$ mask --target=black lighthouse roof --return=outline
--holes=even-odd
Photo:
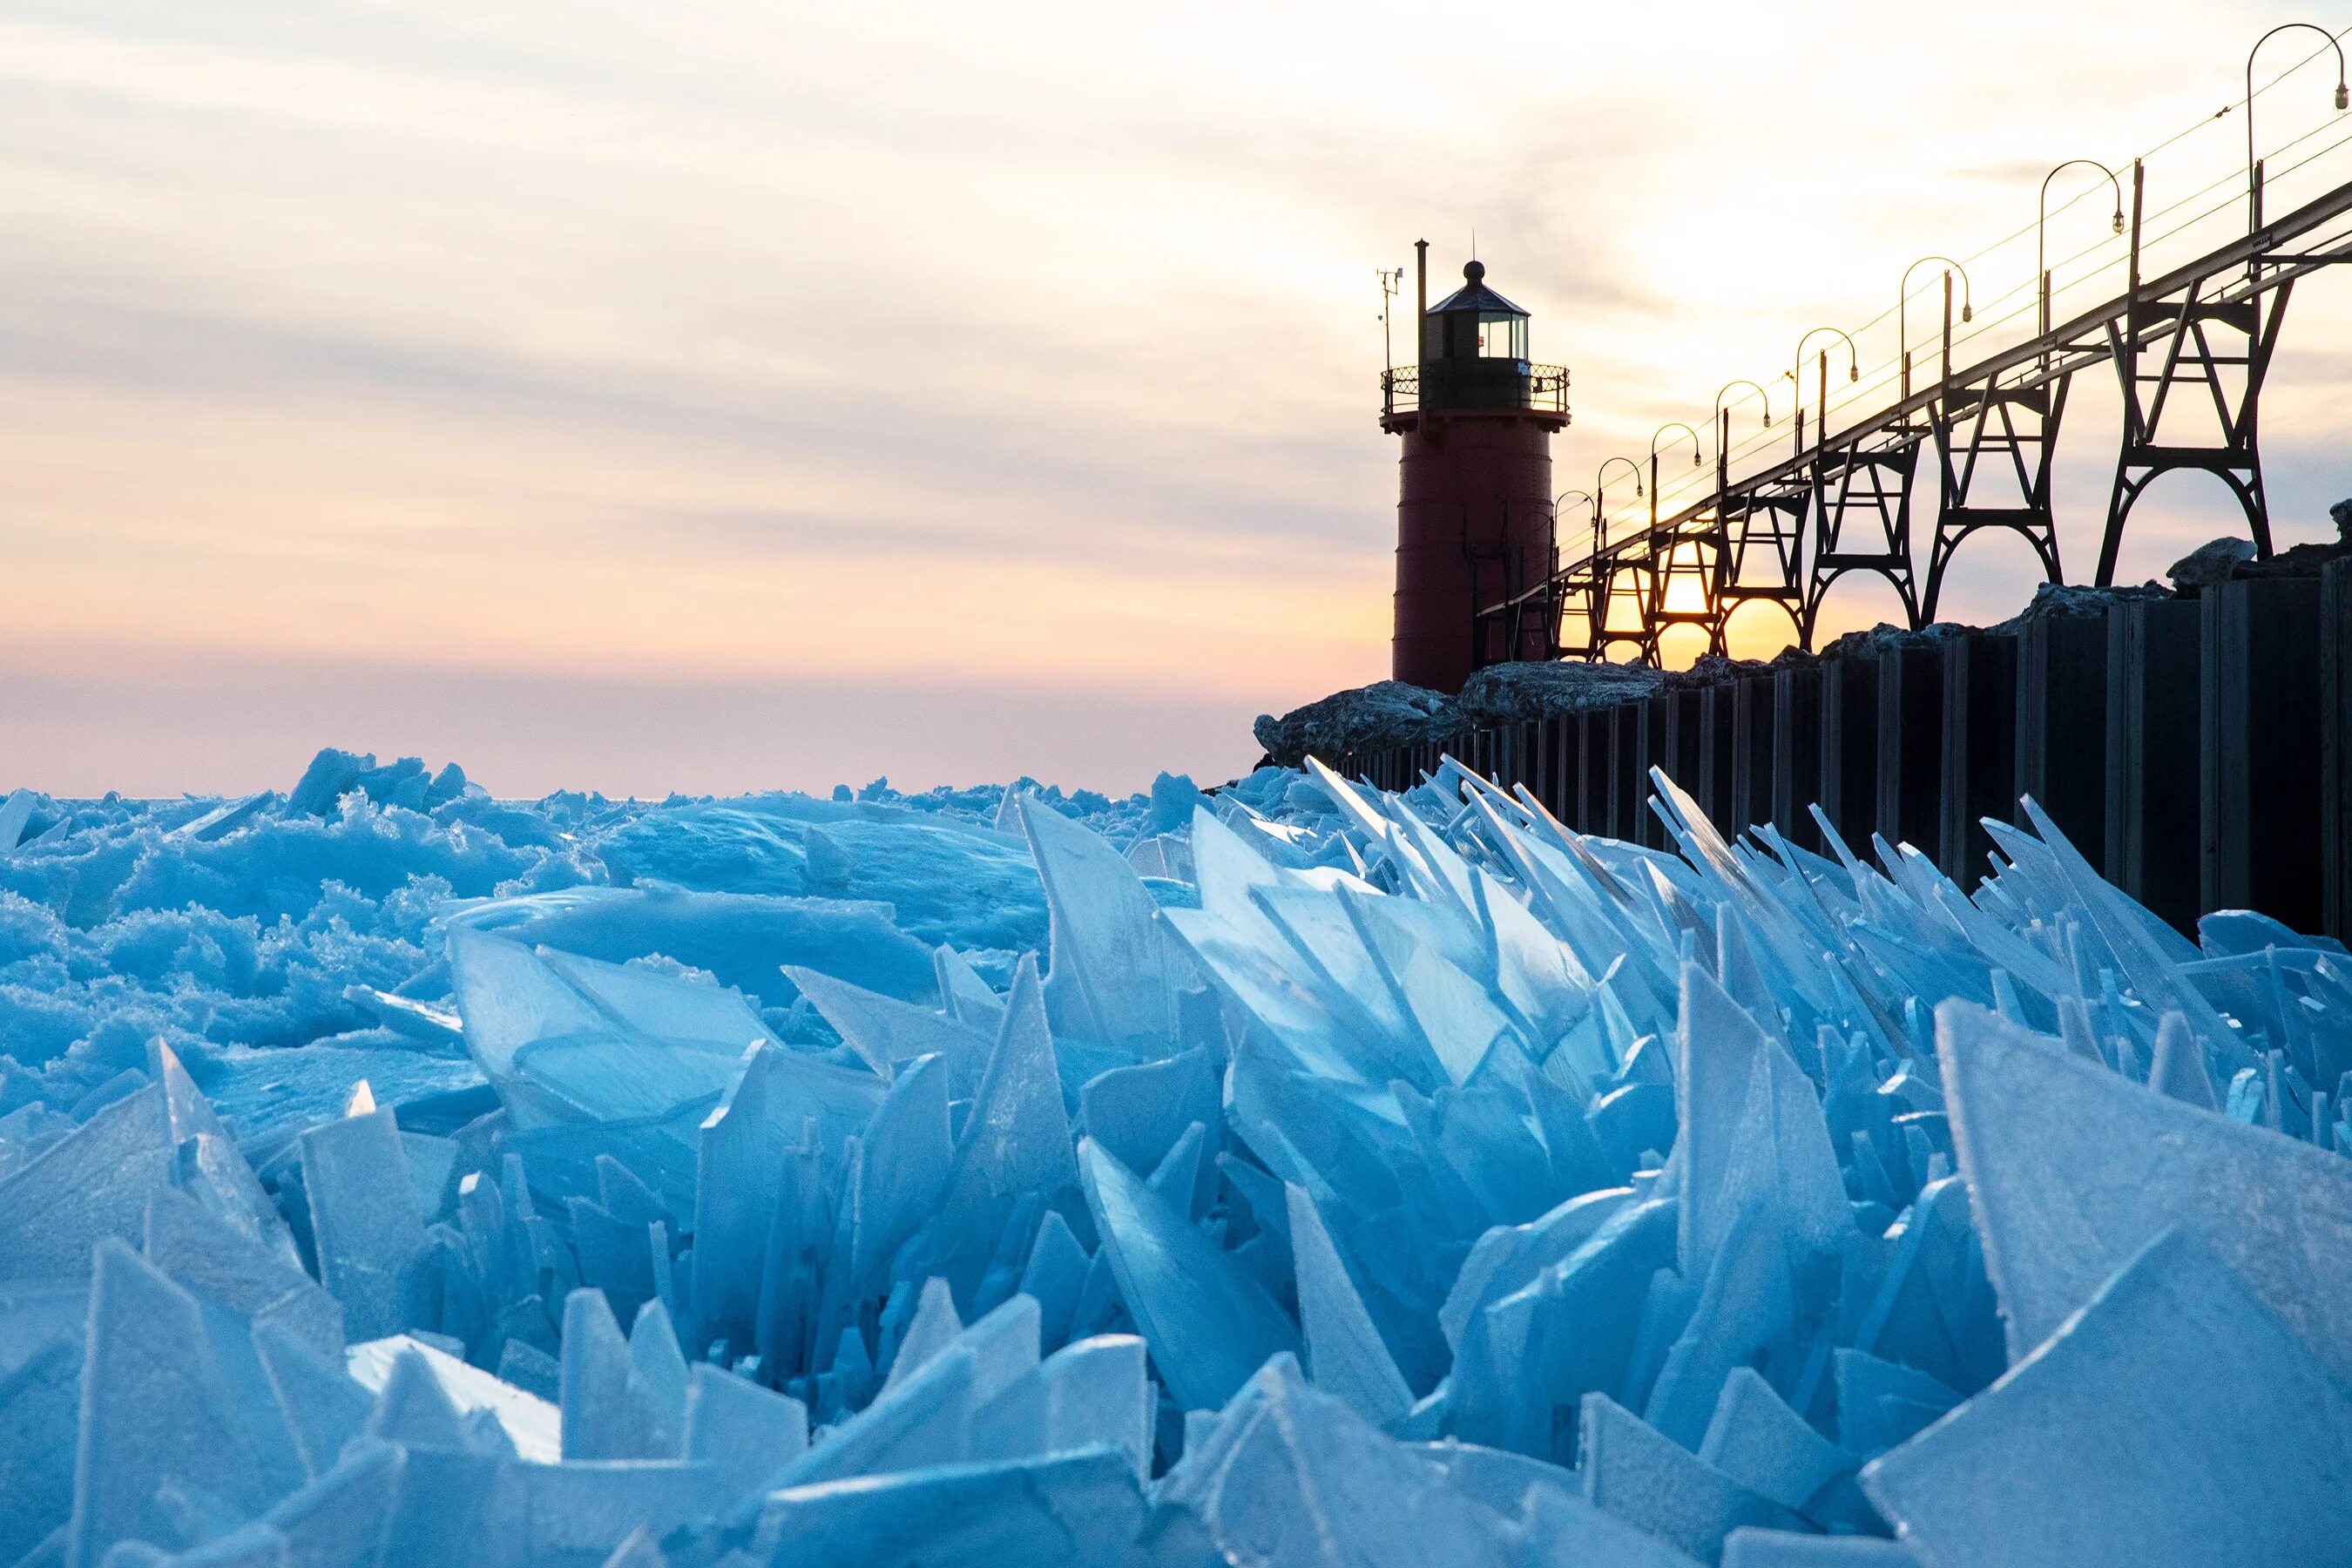
[[[1475,311],[1486,316],[1505,315],[1526,317],[1529,313],[1484,284],[1485,268],[1483,263],[1474,259],[1465,265],[1465,286],[1430,308],[1431,314]]]

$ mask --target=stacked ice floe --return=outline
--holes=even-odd
[[[2248,914],[2212,917],[2193,947],[2103,883],[2060,837],[1997,827],[1998,873],[1969,898],[1912,852],[1727,843],[1661,779],[1679,857],[1577,836],[1456,769],[1402,797],[1271,769],[1211,798],[1169,780],[1146,802],[989,796],[500,805],[458,780],[345,759],[310,795],[218,806],[17,806],[0,906],[0,1560],[50,1564],[772,1563],[1465,1564],[2332,1563],[2352,1536],[2352,959]],[[117,1007],[150,1037],[130,1066]]]

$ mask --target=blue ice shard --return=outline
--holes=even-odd
[[[1024,957],[1015,976],[999,1034],[964,1127],[951,1172],[938,1205],[934,1265],[967,1300],[979,1283],[1006,1218],[1024,1198],[1066,1213],[1083,1213],[1075,1151],[1064,1102],[1055,1046],[1034,962]]]
[[[80,1401],[82,1348],[79,1334],[61,1334],[22,1348],[24,1357],[0,1376],[0,1496],[8,1501],[0,1510],[0,1556],[26,1560],[52,1531],[61,1531],[72,1511],[76,1481],[76,1424]]]
[[[1126,1306],[1142,1330],[1155,1367],[1183,1410],[1219,1408],[1271,1355],[1297,1350],[1297,1330],[1285,1313],[1209,1237],[1090,1139],[1080,1144],[1079,1160],[1087,1197]]]
[[[1317,1387],[1340,1399],[1374,1425],[1387,1426],[1401,1419],[1412,1407],[1413,1395],[1380,1336],[1345,1266],[1306,1190],[1294,1184],[1287,1188],[1290,1241],[1297,1272],[1297,1294],[1308,1371]]]
[[[2342,1304],[2352,1298],[2352,1163],[2304,1143],[2158,1095],[2067,1054],[2062,1047],[1961,1002],[1937,1008],[1937,1041],[1958,1152],[2005,1319],[2012,1363],[2049,1337],[2116,1271],[2162,1232],[2178,1225],[2208,1247],[2309,1346],[2331,1376],[2352,1382],[2352,1338],[2340,1332]]]
[[[1111,846],[1087,828],[1065,817],[1033,796],[1023,796],[1016,809],[1030,843],[1051,910],[1050,966],[1045,998],[1055,1027],[1076,1037],[1153,1056],[1167,1054],[1178,1042],[1181,1028],[1179,993],[1196,984],[1185,957],[1160,923],[1157,905],[1135,871]]]
[[[1473,1313],[1526,1286],[1545,1269],[1565,1259],[1608,1221],[1633,1193],[1621,1186],[1586,1193],[1567,1200],[1539,1218],[1520,1226],[1493,1227],[1481,1236],[1465,1260],[1438,1315],[1448,1342],[1458,1350]]]
[[[488,1462],[483,1541],[473,1547],[484,1559],[517,1563],[603,1563],[639,1529],[660,1540],[678,1529],[710,1518],[715,1472],[704,1465],[683,1462],[631,1462],[539,1465],[496,1459]],[[388,1542],[384,1562],[415,1561]],[[448,1551],[446,1524],[438,1544]]]
[[[1744,1527],[1727,1536],[1721,1568],[1920,1568],[1920,1560],[1898,1542],[1864,1536],[1826,1537]]]
[[[945,1143],[945,1086],[935,1077],[904,1074],[880,1107],[881,1083],[778,1045],[754,1048],[721,1103],[702,1126],[698,1154],[691,1278],[696,1314],[706,1338],[772,1347],[777,1325],[762,1303],[782,1312],[795,1247],[814,1245],[793,1228],[803,1220],[817,1225],[835,1163],[855,1133],[864,1132],[866,1162],[850,1199],[859,1217],[856,1244],[837,1282],[844,1290],[868,1289],[874,1266],[912,1229],[903,1205],[929,1203],[936,1194],[941,1156],[916,1152],[924,1139]],[[886,1210],[872,1202],[866,1173],[879,1161],[896,1172],[899,1184],[880,1190],[898,1206]]]
[[[1029,1298],[1016,1296],[970,1326],[910,1376],[887,1391],[768,1479],[768,1490],[964,1461],[970,1455],[975,1415],[1039,1365],[1036,1306]]]
[[[624,1541],[604,1562],[603,1568],[668,1568],[668,1562],[650,1530],[641,1525]]]
[[[936,1278],[927,1280],[919,1292],[917,1310],[891,1360],[883,1391],[903,1383],[950,1346],[964,1329],[945,1280]]]
[[[1902,1443],[1960,1403],[1959,1394],[1930,1374],[1851,1348],[1840,1347],[1832,1352],[1832,1381],[1837,1439],[1844,1448],[1860,1455],[1874,1455]]]
[[[1145,1502],[1124,1455],[1105,1447],[994,1463],[954,1463],[884,1476],[792,1486],[767,1497],[751,1546],[761,1561],[788,1562],[809,1568],[918,1568],[946,1561],[971,1568],[1027,1568],[1028,1564],[1150,1562],[1138,1548],[1146,1530]]]
[[[1475,1491],[1456,1485],[1444,1464],[1380,1433],[1338,1400],[1310,1388],[1286,1354],[1270,1363],[1244,1386],[1165,1480],[1162,1500],[1197,1516],[1226,1561],[1254,1568],[1404,1568],[1438,1560],[1481,1568],[1502,1568],[1521,1562],[1517,1522],[1492,1510]]]
[[[135,1242],[142,1233],[149,1194],[169,1182],[175,1160],[163,1089],[152,1084],[105,1106],[0,1179],[0,1280],[39,1279],[84,1274],[90,1268],[93,1247],[107,1237]]]
[[[334,1468],[346,1445],[360,1435],[373,1409],[370,1391],[352,1377],[342,1355],[322,1356],[312,1344],[288,1329],[265,1324],[255,1328],[253,1348],[308,1473],[314,1478]]]
[[[473,1450],[466,1420],[447,1395],[425,1361],[423,1347],[406,1349],[394,1358],[389,1376],[363,1428],[364,1436],[409,1447],[463,1452]]]
[[[692,1213],[698,1127],[744,1074],[746,1054],[764,1046],[779,1052],[770,1065],[791,1079],[790,1104],[778,1109],[796,1132],[802,1115],[815,1115],[834,1145],[863,1125],[880,1092],[875,1079],[783,1049],[739,993],[636,966],[607,963],[543,949],[536,952],[505,938],[459,928],[449,931],[449,966],[470,1054],[500,1094],[534,1184],[554,1194],[594,1193],[594,1157],[619,1149],[626,1163],[681,1220]]]
[[[1719,1197],[1736,1210],[1753,1203],[1768,1206],[1795,1260],[1808,1254],[1834,1253],[1854,1229],[1844,1183],[1817,1089],[1781,1042],[1767,1038],[1751,1061],[1747,1092],[1731,1143]]]
[[[147,1044],[147,1075],[163,1092],[168,1135],[176,1155],[173,1184],[221,1222],[290,1267],[299,1266],[297,1250],[283,1216],[254,1173],[230,1128],[221,1121],[165,1040],[156,1037]]]
[[[984,1033],[960,1018],[865,989],[803,966],[785,966],[784,973],[854,1051],[887,1081],[912,1061],[926,1056],[940,1056],[950,1065],[960,1097],[969,1094],[984,1068],[994,1027]]]
[[[1042,1219],[1017,1286],[1020,1292],[1039,1303],[1042,1346],[1049,1350],[1066,1342],[1094,1263],[1060,1214],[1048,1211]]]
[[[192,1546],[267,1506],[273,1496],[266,1447],[284,1433],[275,1410],[239,1405],[233,1372],[221,1363],[199,1303],[117,1240],[107,1239],[96,1248],[78,1426],[76,1483],[64,1556],[68,1568],[93,1568],[116,1542],[142,1541],[172,1547]]]
[[[1087,1132],[1132,1171],[1148,1172],[1156,1168],[1191,1125],[1216,1126],[1221,1110],[1218,1068],[1205,1049],[1193,1049],[1160,1060],[1106,1070],[1088,1080],[1080,1091],[1080,1108]]]
[[[718,1476],[717,1489],[730,1500],[748,1492],[805,1451],[809,1441],[807,1410],[802,1403],[705,1363],[692,1367],[684,1421],[683,1458],[709,1465]]]
[[[1132,1335],[1103,1335],[1082,1340],[1049,1356],[973,1413],[969,1451],[975,1460],[1017,1459],[1105,1445],[1125,1455],[1139,1484],[1150,1480],[1156,1397],[1148,1374],[1145,1342]]]
[[[565,1459],[619,1460],[676,1458],[681,1438],[660,1394],[640,1370],[601,1291],[581,1289],[567,1297],[564,1317],[562,1393],[562,1450]]]
[[[1862,1472],[1865,1490],[1927,1562],[2036,1568],[2095,1562],[2317,1563],[2339,1559],[2352,1532],[2352,1393],[2313,1352],[2308,1342],[2210,1248],[2181,1229],[2154,1239],[2052,1336],[1986,1392]]]
[[[1647,1291],[1673,1262],[1677,1205],[1655,1200],[1622,1206],[1562,1259],[1541,1269],[1531,1281],[1467,1317],[1450,1383],[1452,1430],[1463,1439],[1551,1458],[1558,1431],[1570,1426],[1584,1394],[1622,1387],[1642,1329]]]
[[[343,1350],[345,1309],[335,1296],[304,1272],[297,1259],[254,1239],[250,1232],[228,1223],[177,1188],[161,1187],[151,1193],[142,1250],[150,1264],[204,1300],[248,1321],[256,1331],[273,1326],[323,1357],[336,1357]]]
[[[345,1331],[354,1339],[373,1339],[427,1323],[436,1310],[430,1247],[415,1204],[405,1156],[392,1111],[375,1109],[362,1082],[349,1114],[301,1134],[302,1169],[321,1281],[343,1304]]]
[[[1844,1186],[1815,1090],[1780,1042],[1769,1037],[1705,969],[1695,963],[1683,965],[1676,1072],[1678,1137],[1671,1162],[1682,1187],[1678,1249],[1682,1272],[1701,1273],[1740,1207],[1751,1202],[1768,1202],[1795,1244],[1816,1250],[1832,1249],[1851,1223],[1844,1207]]]
[[[1790,1510],[1801,1512],[1823,1488],[1855,1468],[1859,1459],[1826,1439],[1794,1411],[1757,1371],[1742,1365],[1725,1378],[1721,1394],[1697,1452],[1702,1460],[1748,1489]]]
[[[1761,1202],[1742,1208],[1714,1253],[1689,1309],[1689,1323],[1668,1347],[1642,1408],[1644,1419],[1664,1436],[1694,1451],[1700,1447],[1727,1377],[1741,1366],[1788,1364],[1799,1324],[1800,1293],[1771,1210]],[[1662,1308],[1668,1297],[1658,1293],[1654,1301]],[[1679,1307],[1684,1289],[1673,1293]]]
[[[471,1365],[439,1346],[404,1334],[352,1346],[345,1354],[346,1382],[352,1387],[379,1394],[388,1387],[394,1368],[405,1361],[432,1376],[444,1398],[457,1410],[469,1433],[478,1433],[485,1420],[495,1422],[502,1434],[488,1447],[469,1436],[468,1447],[478,1452],[511,1452],[532,1463],[552,1463],[562,1457],[562,1415],[554,1403]],[[317,1373],[323,1370],[303,1363],[298,1383],[291,1385],[274,1359],[271,1376],[281,1387],[299,1386],[319,1394]],[[327,1410],[309,1412],[300,1420],[316,1425],[328,1414],[340,1418],[347,1396],[338,1392]],[[306,1439],[306,1453],[333,1458],[335,1450],[320,1440]]]
[[[364,1440],[354,1444],[335,1467],[276,1503],[262,1518],[174,1560],[194,1568],[281,1563],[327,1565],[361,1564],[380,1560],[391,1520],[410,1486],[410,1456],[394,1445]],[[428,1464],[420,1460],[415,1468],[425,1471]]]
[[[1601,1394],[1587,1394],[1580,1410],[1579,1469],[1588,1501],[1663,1539],[1702,1562],[1717,1562],[1729,1532],[1744,1525],[1793,1526],[1795,1517],[1665,1437]]]
[[[847,1247],[835,1246],[825,1279],[817,1342],[829,1342],[856,1303],[881,1292],[898,1252],[937,1215],[940,1199],[954,1166],[954,1142],[950,1130],[949,1065],[942,1058],[920,1058],[899,1074],[858,1141],[843,1180]]]
[[[1522,1507],[1526,1563],[1544,1568],[1578,1568],[1586,1564],[1606,1564],[1610,1568],[1696,1568],[1697,1560],[1659,1537],[1593,1506],[1580,1497],[1548,1487],[1528,1490]]]
[[[2160,1021],[2156,1037],[2148,1080],[2149,1088],[2204,1110],[2219,1109],[2200,1048],[2180,1014],[2169,1013]]]

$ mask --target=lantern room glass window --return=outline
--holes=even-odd
[[[1477,357],[1525,361],[1528,353],[1527,317],[1497,313],[1482,313],[1478,325]]]

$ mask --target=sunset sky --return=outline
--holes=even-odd
[[[0,785],[143,794],[284,787],[320,744],[456,761],[502,795],[1039,779],[1123,791],[1163,767],[1221,780],[1254,760],[1250,718],[1387,674],[1396,450],[1376,424],[1381,347],[1376,274],[1431,240],[1433,294],[1451,288],[1475,233],[1492,283],[1533,311],[1533,356],[1572,367],[1575,423],[1554,445],[1562,490],[1672,419],[1700,425],[1726,380],[1775,382],[1808,327],[1857,331],[1865,381],[1895,352],[1897,278],[1929,251],[1969,259],[1972,295],[1988,322],[2027,300],[2037,184],[2063,158],[2129,159],[2195,126],[2149,161],[2150,209],[2184,200],[2176,260],[2242,226],[2242,75],[2248,46],[2280,21],[2352,26],[2352,8],[2158,0],[1934,8],[1814,3],[1646,5],[618,4],[618,0],[0,0]],[[2352,267],[2300,286],[2263,416],[2281,543],[2318,536],[2352,479]],[[2114,460],[2116,395],[2104,372],[2076,387],[2061,492],[2070,567],[2087,568]],[[2108,193],[2080,167],[2053,185],[2052,255],[2082,304],[2113,280]],[[2239,521],[2210,480],[2175,479],[2144,502],[2125,568],[2143,576]],[[2330,55],[2259,100],[2257,139],[2305,157],[2348,138]],[[1944,606],[1951,619],[2000,619],[2031,590],[2021,545],[1972,544]],[[2352,176],[2348,145],[2281,178],[2272,209]],[[1860,585],[1831,605],[1829,631],[1891,614],[1892,597]],[[2304,31],[2264,48],[2258,85],[2326,46]]]

